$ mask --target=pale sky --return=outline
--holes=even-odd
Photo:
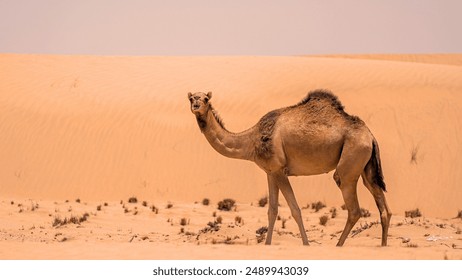
[[[90,54],[101,55],[279,55],[381,53],[462,53],[462,1],[456,0],[288,0],[86,0],[0,0],[0,53]]]

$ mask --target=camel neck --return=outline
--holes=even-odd
[[[224,156],[232,158],[249,160],[253,160],[254,154],[254,144],[251,135],[253,128],[240,133],[233,133],[226,130],[216,114],[213,111],[213,109],[209,109],[205,115],[201,116],[196,116],[199,127],[212,147],[218,152]]]

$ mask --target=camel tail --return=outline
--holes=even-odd
[[[371,176],[368,178],[371,178],[373,183],[378,186],[383,190],[386,191],[386,184],[385,184],[382,170],[380,156],[379,147],[377,142],[375,138],[373,140],[373,144],[371,157],[365,168],[366,173],[367,173]]]

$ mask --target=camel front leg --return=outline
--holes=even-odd
[[[292,216],[296,222],[298,226],[302,239],[303,245],[309,245],[308,239],[304,227],[300,209],[298,205],[292,188],[288,179],[286,175],[281,172],[273,175],[276,180],[278,188],[280,189],[288,204],[290,208]]]
[[[268,174],[267,177],[268,181],[269,195],[268,219],[268,231],[265,244],[270,245],[272,241],[272,236],[276,219],[277,218],[278,210],[278,205],[279,189],[276,182],[275,178],[271,175]]]

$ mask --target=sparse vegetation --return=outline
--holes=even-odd
[[[311,209],[314,209],[315,211],[316,212],[320,212],[318,211],[325,207],[327,206],[322,202],[320,201],[317,202],[315,202],[311,204]]]
[[[97,211],[101,211],[102,207],[101,205],[98,205],[96,209]]]
[[[268,197],[266,196],[261,198],[260,198],[258,202],[258,205],[261,207],[265,207],[268,202]]]
[[[357,228],[352,230],[351,233],[351,237],[353,237],[365,230],[369,229],[370,228],[374,225],[376,225],[380,222],[376,221],[375,222],[365,223],[364,225],[362,224],[358,227]]]
[[[418,248],[418,245],[415,243],[407,243],[407,247],[412,248]]]
[[[107,201],[106,203],[105,201],[104,206],[107,207],[108,205]]]
[[[202,201],[202,205],[207,206],[210,204],[210,200],[208,198],[204,198]]]
[[[417,155],[419,148],[418,146],[414,146],[411,151],[411,156],[410,163],[413,164],[417,164]]]
[[[284,228],[285,230],[286,226],[287,219],[283,218],[281,221],[282,225],[281,226],[283,230]]]
[[[405,211],[405,217],[415,218],[417,217],[421,217],[422,215],[419,209],[417,207],[416,209],[407,211]]]
[[[152,212],[155,212],[153,213],[158,214],[158,210],[153,204],[150,208]]]
[[[329,217],[326,215],[324,215],[320,217],[319,220],[320,225],[324,226],[326,225],[328,220],[329,220]]]
[[[331,217],[333,219],[337,217],[337,209],[334,207],[330,209]]]
[[[371,215],[369,211],[369,210],[362,208],[360,208],[360,216],[364,218],[366,217],[370,217]]]
[[[211,232],[219,231],[220,230],[220,226],[218,222],[217,224],[217,221],[213,221],[215,222],[209,222],[206,227],[201,230],[200,229],[200,233],[204,233]]]
[[[166,207],[168,209],[172,208],[173,206],[174,205],[170,202],[169,202]]]
[[[80,224],[83,222],[87,221],[90,214],[86,213],[79,217],[75,216],[70,216],[72,217],[68,218],[61,219],[61,217],[55,217],[53,221],[52,222],[52,226],[55,227],[62,226],[68,224]]]
[[[80,198],[78,198],[74,201],[77,203],[81,203],[81,202]]]
[[[180,223],[181,226],[184,226],[188,224],[188,220],[185,218],[181,218]]]
[[[235,223],[236,225],[240,225],[243,224],[243,220],[241,216],[236,216],[235,219]]]
[[[221,224],[223,220],[224,219],[220,216],[219,215],[216,219],[216,222],[219,224]]]
[[[459,211],[456,218],[458,218],[462,219],[462,210],[460,211]]]
[[[147,207],[148,204],[147,201],[143,201],[142,204],[142,206]]]
[[[137,198],[133,196],[134,197],[130,197],[128,200],[128,203],[137,203],[138,202]]]
[[[344,203],[341,207],[342,210],[347,210],[346,206]]]
[[[224,199],[218,203],[218,210],[225,211],[231,211],[233,208],[235,204],[235,200],[231,199]]]
[[[266,236],[267,231],[268,233],[268,229],[265,225],[264,227],[262,227],[256,230],[257,242],[258,243],[260,243],[264,241]]]

